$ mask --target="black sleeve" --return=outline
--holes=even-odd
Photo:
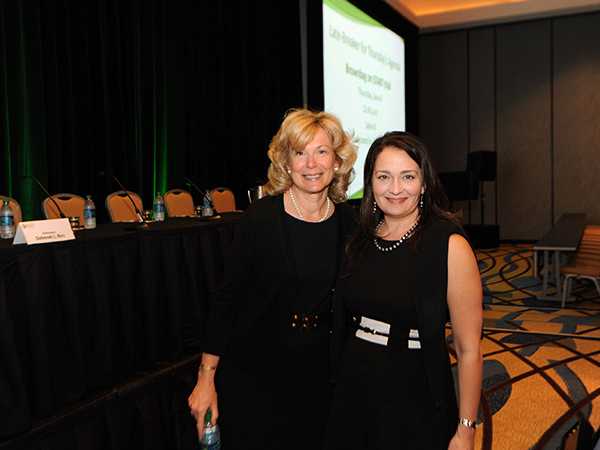
[[[254,240],[252,213],[246,212],[235,230],[232,242],[225,254],[223,282],[211,296],[209,303],[209,309],[205,328],[203,352],[221,356],[226,352],[232,332],[237,310],[237,302],[244,301],[244,286],[248,286],[251,276],[253,255],[252,244]]]

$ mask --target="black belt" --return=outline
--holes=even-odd
[[[330,314],[326,312],[308,313],[303,313],[297,312],[291,314],[291,327],[298,330],[307,331],[318,329],[326,326],[328,327],[330,323]]]

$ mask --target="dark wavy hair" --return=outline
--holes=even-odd
[[[425,190],[423,196],[423,207],[420,212],[420,224],[411,240],[416,245],[419,240],[422,229],[434,218],[448,220],[460,226],[454,215],[448,209],[448,200],[437,175],[432,165],[426,145],[416,136],[408,132],[395,131],[389,132],[378,138],[372,144],[367,155],[364,168],[364,178],[363,197],[360,205],[359,220],[359,227],[349,243],[347,250],[351,260],[364,249],[365,245],[375,237],[377,224],[383,219],[383,213],[378,206],[374,213],[374,197],[372,187],[372,179],[375,163],[379,155],[384,149],[389,147],[404,151],[416,162],[421,171]]]

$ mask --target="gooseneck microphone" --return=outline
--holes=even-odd
[[[130,196],[129,192],[123,185],[115,175],[111,175],[114,180],[125,194],[130,201],[134,208],[138,217],[139,221],[139,226],[143,228],[148,227],[148,223],[147,222],[144,218],[143,214],[139,209],[132,197]]]
[[[36,182],[36,183],[52,202],[57,209],[57,210],[59,214],[60,218],[66,218],[66,216],[62,210],[59,205],[45,187],[35,176],[31,175],[25,175],[25,178],[30,178]]]
[[[202,197],[202,198],[205,196],[207,191],[205,191],[201,189],[189,178],[184,176],[183,179],[185,180],[186,184],[194,188]]]

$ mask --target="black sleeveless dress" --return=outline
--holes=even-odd
[[[291,298],[278,298],[256,325],[252,338],[265,344],[256,347],[249,361],[244,358],[224,358],[221,381],[223,389],[218,389],[223,450],[249,450],[253,449],[290,450],[321,449],[331,401],[330,364],[329,355],[331,294],[337,272],[338,218],[337,211],[322,223],[307,223],[286,214],[283,221],[294,273],[289,275],[286,282],[295,284],[295,296]],[[314,316],[319,316],[317,327],[313,322]],[[273,265],[282,263],[274,260]]]
[[[423,354],[418,333],[418,320],[415,305],[416,293],[418,289],[415,268],[415,251],[409,240],[389,252],[379,251],[371,241],[349,275],[341,279],[337,289],[347,312],[349,325],[334,393],[326,446],[327,450],[385,450],[390,449],[431,450],[439,448],[439,430],[435,430],[428,419],[432,400],[427,384]],[[369,332],[360,326],[362,316],[390,324],[387,346],[355,337],[358,330]],[[380,241],[382,247],[389,247],[392,242]]]

